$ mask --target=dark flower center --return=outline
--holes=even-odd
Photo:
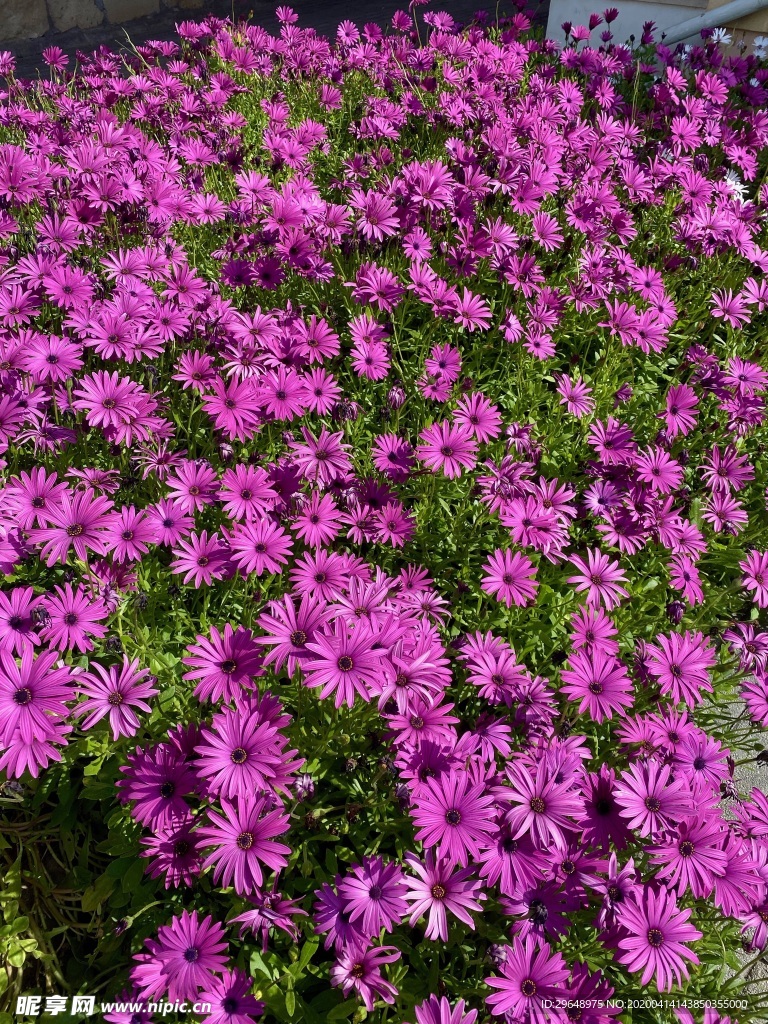
[[[661,807],[661,804],[658,798],[649,796],[644,801],[646,807],[650,812],[655,813],[659,811]]]
[[[566,860],[562,862],[561,868],[563,872],[567,875],[571,875],[575,873],[576,867],[572,860]]]
[[[173,850],[174,857],[184,857],[190,850],[190,843],[185,840],[178,840],[174,843]]]
[[[236,843],[237,846],[240,850],[245,851],[249,850],[254,845],[254,837],[252,833],[247,831],[243,831],[237,836]]]
[[[349,672],[353,667],[354,662],[352,658],[348,656],[343,656],[338,659],[337,665],[339,669],[343,672]]]
[[[222,1002],[222,1008],[226,1014],[233,1015],[236,1011],[238,1007],[238,1003],[237,1000],[231,997],[227,997]]]
[[[670,673],[675,677],[681,677],[682,673],[681,667],[677,664],[671,664],[670,667]]]
[[[623,898],[623,894],[621,890],[618,886],[614,885],[610,885],[607,889],[607,894],[610,900],[615,903],[617,902],[621,902]]]
[[[198,496],[200,493],[200,487],[196,485],[191,485],[188,490],[189,495],[194,496]]]
[[[447,811],[445,817],[447,823],[454,826],[459,824],[462,820],[462,816],[459,810],[455,809],[451,809]]]
[[[121,535],[122,539],[127,541],[132,540],[134,536],[134,532],[131,530],[125,530]]]
[[[595,801],[595,809],[597,813],[603,816],[606,816],[610,814],[612,810],[612,801],[604,797]]]
[[[664,938],[660,929],[656,928],[650,928],[647,934],[647,938],[650,945],[654,948],[659,948],[663,944]]]
[[[425,724],[423,718],[413,715],[410,720],[411,727],[416,730],[420,730],[423,729]]]
[[[200,952],[198,948],[190,945],[184,952],[183,955],[184,960],[188,963],[196,963],[199,958]]]
[[[699,771],[703,770],[706,766],[706,762],[704,758],[699,756],[694,759],[693,766],[695,770]]]
[[[689,840],[685,840],[679,844],[679,851],[681,856],[685,857],[689,857],[693,855],[695,848],[693,843]]]
[[[241,765],[246,762],[248,755],[246,750],[242,747],[236,747],[231,753],[231,761],[237,765]]]
[[[530,914],[530,918],[532,922],[539,925],[543,925],[546,921],[548,916],[548,909],[541,899],[532,899],[529,906]]]
[[[124,699],[124,695],[116,690],[108,695],[107,701],[109,705],[115,707],[119,706],[123,703]]]
[[[289,638],[292,645],[296,647],[303,647],[306,643],[308,638],[306,633],[302,630],[296,630],[291,633]]]
[[[448,446],[442,446],[440,449],[440,454],[447,458],[453,456],[453,449]]]
[[[8,625],[13,629],[19,629],[22,625],[24,621],[22,617],[18,615],[12,615],[8,621]]]
[[[356,979],[360,979],[364,976],[365,970],[365,966],[361,963],[355,963],[350,970],[350,976]]]
[[[32,702],[33,696],[32,691],[26,686],[15,691],[13,698],[14,703],[19,706],[25,706]]]
[[[160,793],[161,797],[165,798],[169,798],[174,795],[175,789],[175,783],[169,780],[163,783],[160,787]]]
[[[204,555],[198,558],[197,563],[199,567],[206,567],[209,563],[209,558]]]
[[[530,801],[530,809],[537,814],[543,814],[546,809],[545,801],[539,796],[535,796]]]
[[[35,496],[31,501],[31,506],[36,509],[41,509],[45,507],[45,499],[39,496]]]
[[[373,885],[369,890],[369,897],[373,900],[380,900],[382,896],[382,888],[378,885]]]
[[[233,674],[237,668],[237,662],[233,659],[225,659],[221,664],[221,671],[229,675]]]
[[[246,501],[252,499],[252,493],[249,489],[245,489],[241,491],[241,498]]]
[[[108,409],[114,409],[116,406],[116,401],[111,398],[107,398],[102,401],[103,408]]]
[[[63,616],[63,621],[65,625],[70,626],[76,625],[78,621],[78,617],[75,613],[71,612]]]
[[[78,537],[82,535],[84,531],[84,527],[80,524],[72,524],[66,528],[66,532],[67,536],[72,537]]]
[[[599,695],[603,693],[603,684],[597,681],[594,681],[589,684],[588,688],[590,692],[594,695]]]
[[[437,900],[441,900],[445,899],[446,895],[446,890],[444,886],[440,884],[434,884],[431,888],[431,895],[433,899]]]
[[[520,988],[522,995],[527,998],[531,998],[536,994],[537,988],[535,981],[533,979],[527,978],[522,981]]]

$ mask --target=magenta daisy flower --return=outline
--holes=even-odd
[[[672,767],[652,761],[642,763],[635,763],[621,775],[615,789],[615,796],[622,816],[628,819],[629,827],[636,830],[641,837],[659,834],[662,830],[667,829],[691,812],[692,796],[684,780],[672,778]]]
[[[145,1000],[167,994],[171,1001],[195,999],[200,989],[210,985],[213,974],[222,971],[227,961],[224,951],[228,949],[223,926],[208,916],[199,921],[197,910],[190,913],[186,910],[178,917],[174,917],[170,924],[159,927],[157,940],[145,940],[151,955],[139,954],[134,958],[140,962],[131,973],[131,979]]]
[[[459,999],[453,1008],[445,995],[439,998],[435,995],[431,995],[428,1000],[414,1007],[417,1024],[475,1024],[477,1017],[478,1011],[466,1009],[466,1005],[464,999]]]
[[[451,771],[437,779],[428,778],[415,797],[411,815],[418,829],[414,838],[428,848],[439,846],[437,855],[452,865],[466,866],[471,856],[475,861],[489,844],[489,833],[493,831],[492,811],[493,797],[485,793],[485,784],[472,785],[466,772]]]
[[[755,603],[761,608],[768,608],[768,552],[755,551],[750,551],[745,560],[739,562],[739,566],[742,571],[742,586],[753,593]]]
[[[190,810],[185,797],[195,791],[199,784],[196,774],[181,752],[165,742],[145,751],[139,746],[127,759],[127,764],[120,767],[125,776],[116,782],[121,803],[134,802],[132,817],[141,824],[150,828],[162,828],[177,825],[188,820],[190,816]]]
[[[386,864],[381,857],[365,858],[363,865],[354,865],[349,874],[339,886],[339,894],[346,902],[350,923],[362,918],[362,931],[367,938],[377,937],[382,929],[391,932],[402,920],[408,909],[405,897],[406,888],[402,871],[397,864]]]
[[[107,538],[114,562],[119,562],[140,560],[147,553],[149,544],[154,542],[156,532],[152,522],[143,510],[138,510],[133,506],[125,506],[113,516],[107,531]]]
[[[247,793],[234,804],[222,799],[223,816],[209,808],[208,816],[212,824],[198,829],[201,839],[206,840],[205,845],[213,849],[204,862],[203,868],[214,867],[214,879],[225,886],[232,884],[239,895],[247,895],[262,886],[264,879],[262,865],[277,872],[286,867],[291,848],[274,840],[274,836],[285,833],[289,827],[289,818],[281,808],[265,812],[272,804],[266,797],[256,798]]]
[[[460,399],[453,414],[454,421],[461,426],[467,427],[479,442],[489,442],[496,439],[501,432],[502,419],[497,406],[492,403],[481,393],[474,393]]]
[[[337,478],[343,478],[352,468],[351,460],[347,454],[350,447],[342,442],[343,432],[331,433],[323,426],[317,439],[307,428],[302,428],[303,443],[294,441],[291,446],[296,464],[305,479],[327,485]]]
[[[659,415],[666,420],[668,437],[674,438],[680,435],[686,436],[695,426],[698,416],[698,398],[692,388],[686,384],[672,386],[666,396],[666,412]]]
[[[107,529],[111,524],[112,501],[104,495],[98,495],[89,487],[85,491],[72,493],[68,491],[61,494],[59,507],[50,509],[49,516],[50,526],[31,530],[31,542],[41,544],[40,558],[50,567],[57,562],[66,562],[68,553],[72,548],[79,560],[86,561],[89,550],[102,555],[106,553],[109,547]]]
[[[407,479],[410,474],[413,461],[413,450],[409,442],[396,434],[387,433],[379,435],[374,441],[371,450],[372,460],[377,470],[395,481]]]
[[[634,703],[633,685],[622,662],[613,655],[596,649],[591,652],[577,651],[570,655],[568,669],[561,670],[561,678],[564,684],[562,690],[570,699],[580,701],[578,709],[580,714],[587,712],[594,722],[600,723],[613,717],[614,711],[621,714]]]
[[[619,584],[626,582],[626,577],[618,562],[612,560],[597,548],[587,552],[587,562],[577,555],[571,556],[570,561],[578,570],[578,574],[568,578],[567,582],[575,585],[577,592],[586,592],[587,603],[592,606],[603,605],[608,611],[618,605],[622,597],[629,597],[629,593]]]
[[[421,432],[420,437],[422,443],[417,449],[417,457],[434,472],[442,471],[450,480],[460,477],[463,471],[471,469],[475,466],[477,458],[477,443],[469,427],[452,424],[448,420],[441,423],[435,423]]]
[[[187,584],[193,581],[195,588],[200,588],[201,584],[210,585],[213,579],[220,579],[224,576],[230,556],[229,548],[221,540],[215,531],[209,538],[207,531],[203,530],[200,534],[192,534],[188,540],[181,540],[173,551],[175,558],[170,567],[173,574],[183,574],[183,582]]]
[[[523,607],[535,598],[539,583],[534,579],[537,569],[527,556],[518,552],[514,553],[508,550],[497,549],[486,561],[483,566],[484,575],[481,584],[481,589],[488,594],[494,595],[508,607],[515,605]]]
[[[594,401],[591,397],[592,390],[579,376],[574,380],[564,374],[557,374],[556,378],[557,382],[557,392],[560,396],[559,404],[564,405],[569,413],[579,419],[591,413],[594,408]]]
[[[200,460],[195,462],[187,461],[177,467],[175,475],[168,480],[169,497],[184,512],[193,513],[202,509],[213,502],[217,496],[218,486],[217,474],[209,464]]]
[[[67,666],[53,667],[59,658],[58,651],[44,651],[35,659],[32,647],[26,647],[22,653],[19,665],[9,650],[0,650],[0,745],[9,746],[16,731],[26,745],[38,741],[44,742],[48,740],[53,719],[66,717],[68,713],[66,701],[74,699],[70,670]]]
[[[292,676],[296,666],[314,658],[307,645],[330,619],[331,612],[325,602],[305,593],[297,609],[290,595],[286,595],[278,601],[269,602],[268,610],[262,613],[258,620],[259,627],[265,631],[265,635],[255,637],[253,642],[271,647],[264,659],[265,666],[274,663],[277,672],[286,664],[288,674]]]
[[[228,708],[213,717],[212,728],[202,727],[202,744],[195,747],[199,757],[195,770],[206,779],[209,793],[233,800],[261,791],[271,791],[277,768],[281,763],[279,733],[274,723],[261,721],[258,712],[250,711],[245,707],[238,706],[233,710]]]
[[[146,699],[160,692],[153,684],[156,680],[150,676],[148,669],[139,669],[139,659],[131,661],[124,655],[122,669],[113,666],[108,669],[94,661],[90,662],[89,671],[78,675],[76,679],[78,692],[86,696],[86,700],[77,707],[78,714],[87,716],[81,726],[86,730],[108,715],[114,742],[121,736],[134,736],[141,725],[134,708],[149,714],[151,708]]]
[[[152,878],[164,877],[165,888],[185,886],[192,886],[200,875],[202,858],[200,842],[191,822],[183,820],[155,830],[153,835],[139,840],[145,849],[140,852],[142,857],[151,858],[146,870]]]
[[[611,619],[601,607],[591,608],[583,605],[570,619],[572,630],[570,637],[573,647],[579,650],[583,649],[590,653],[598,650],[607,655],[616,655],[619,651],[619,643],[613,638],[618,635],[618,631]]]
[[[230,519],[239,520],[264,517],[277,500],[277,494],[270,482],[267,472],[263,468],[243,464],[239,464],[225,471],[222,477],[219,497],[223,504],[223,510]]]
[[[512,787],[504,790],[504,797],[511,805],[506,815],[506,821],[515,840],[528,833],[543,849],[553,844],[559,851],[567,847],[566,833],[577,829],[573,819],[579,816],[583,809],[582,799],[571,790],[567,780],[558,778],[546,760],[541,759],[532,771],[524,762],[516,761],[507,765],[507,776]]]
[[[702,934],[689,921],[692,912],[690,908],[680,909],[674,894],[665,889],[654,890],[647,886],[642,896],[629,900],[621,905],[618,916],[621,927],[627,934],[617,942],[621,952],[617,960],[633,972],[642,972],[640,982],[644,987],[654,978],[659,992],[670,991],[675,983],[679,986],[690,977],[685,960],[698,965],[699,959],[685,944],[701,938]]]
[[[281,573],[291,553],[293,543],[289,534],[278,524],[268,519],[250,521],[235,526],[230,541],[232,560],[244,574],[254,574],[260,577],[265,571],[272,574]]]
[[[24,650],[38,645],[40,641],[35,630],[35,611],[43,600],[42,596],[35,597],[33,587],[14,587],[8,594],[0,590],[0,649],[21,654]]]
[[[191,670],[185,673],[183,679],[198,679],[194,694],[201,701],[210,700],[215,703],[224,700],[233,700],[253,686],[253,679],[263,673],[261,655],[256,646],[251,631],[239,625],[235,631],[228,622],[222,635],[214,626],[211,630],[210,639],[198,635],[195,644],[186,648],[188,655],[182,659],[182,664],[190,666]]]
[[[306,645],[313,657],[301,665],[305,676],[305,685],[311,688],[322,687],[319,696],[323,699],[335,693],[334,703],[337,708],[345,703],[352,708],[357,694],[367,703],[371,698],[371,689],[376,683],[382,671],[382,651],[374,648],[375,636],[362,622],[351,630],[343,619],[339,618],[334,622],[332,632],[318,632],[314,640]]]
[[[100,639],[106,635],[107,629],[102,623],[108,616],[108,611],[101,598],[79,588],[73,589],[68,582],[62,587],[57,585],[52,592],[45,595],[44,606],[47,613],[41,635],[46,642],[59,649],[77,650],[81,652],[93,650],[92,637]]]
[[[651,860],[657,867],[656,877],[675,888],[681,897],[689,888],[694,898],[708,898],[713,891],[716,877],[723,877],[727,867],[727,857],[723,847],[726,835],[724,822],[717,812],[702,813],[700,819],[681,822],[676,830],[650,850]]]
[[[670,585],[675,589],[681,592],[690,605],[702,604],[704,598],[704,594],[701,584],[701,580],[694,561],[691,557],[685,554],[678,554],[671,557],[668,567],[669,571]]]
[[[332,987],[340,987],[345,997],[353,992],[358,995],[369,1012],[373,1010],[377,999],[389,1004],[394,1004],[397,993],[395,986],[385,980],[380,972],[382,964],[394,962],[403,955],[397,947],[381,946],[366,950],[358,946],[351,946],[340,953],[336,962],[330,969],[330,979]]]
[[[407,853],[405,859],[408,865],[417,877],[406,875],[405,880],[408,890],[405,897],[412,905],[409,923],[413,928],[421,917],[428,917],[424,936],[429,939],[447,941],[449,933],[448,912],[469,927],[474,929],[474,921],[470,912],[482,912],[481,902],[486,899],[481,890],[481,883],[474,877],[474,867],[470,866],[454,871],[446,860],[437,860],[433,850],[427,850],[423,864],[415,854]]]
[[[262,1015],[266,1005],[250,993],[254,984],[251,978],[238,969],[226,971],[221,978],[211,977],[197,997],[198,1003],[208,1004],[211,1010],[201,1019],[207,1024],[253,1024],[253,1019]]]
[[[661,634],[656,637],[656,644],[647,645],[648,661],[648,672],[657,679],[662,693],[669,696],[676,705],[683,701],[690,707],[702,703],[702,691],[712,693],[713,687],[708,671],[716,664],[716,653],[705,636],[701,632],[691,633],[687,631],[683,634],[672,633],[667,636]]]
[[[544,1024],[551,1019],[550,1011],[544,1007],[562,996],[569,972],[561,952],[552,953],[548,944],[529,935],[522,939],[514,936],[512,945],[505,948],[506,957],[499,967],[501,977],[485,978],[486,985],[498,991],[486,997],[486,1003],[494,1016],[504,1017],[509,1020],[525,1020],[533,1024]]]
[[[30,530],[34,525],[45,526],[51,522],[51,511],[61,507],[62,496],[69,490],[65,482],[59,482],[56,472],[49,473],[41,466],[32,469],[29,473],[21,472],[18,477],[12,480],[9,496],[19,525],[24,530]]]

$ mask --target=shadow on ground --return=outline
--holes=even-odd
[[[106,25],[84,30],[74,29],[64,33],[52,32],[34,40],[7,42],[0,41],[0,50],[10,50],[17,59],[17,76],[36,79],[38,72],[47,76],[47,69],[42,59],[42,52],[47,46],[57,45],[74,60],[79,52],[88,53],[102,46],[115,50],[150,40],[168,40],[176,37],[176,24],[186,20],[200,21],[207,15],[239,19],[246,18],[272,32],[278,31],[279,23],[274,12],[279,0],[207,0],[202,11],[168,10],[128,22],[122,26]],[[395,11],[407,9],[408,0],[358,0],[354,3],[344,0],[289,0],[289,4],[299,16],[299,26],[314,28],[320,35],[333,37],[340,22],[348,18],[361,27],[366,23],[389,24]],[[428,10],[448,11],[458,23],[468,23],[479,10],[491,21],[504,14],[514,12],[514,5],[480,0],[435,0]],[[546,25],[548,0],[532,0],[530,7],[536,23]],[[423,8],[417,12],[420,18]]]

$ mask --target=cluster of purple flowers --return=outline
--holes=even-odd
[[[728,737],[705,713],[719,700],[743,697],[752,725],[768,727],[768,530],[765,469],[767,375],[758,340],[768,304],[767,70],[755,56],[728,57],[711,41],[686,54],[659,45],[650,64],[611,39],[609,10],[563,48],[527,37],[526,15],[461,32],[447,13],[423,14],[429,37],[420,43],[413,12],[396,14],[391,31],[343,22],[333,44],[298,26],[291,10],[280,7],[281,34],[214,19],[179,25],[180,42],[145,44],[126,62],[100,51],[71,76],[63,56],[50,53],[50,81],[17,81],[10,54],[0,58],[0,568],[9,579],[0,596],[0,770],[28,784],[107,730],[121,758],[116,797],[138,830],[136,854],[165,893],[230,893],[216,914],[186,908],[134,946],[131,989],[139,998],[210,1001],[212,1024],[245,1024],[265,1008],[248,973],[230,960],[224,917],[259,937],[322,935],[331,986],[373,1008],[406,1000],[418,1024],[476,1024],[469,1001],[402,989],[404,941],[413,932],[435,949],[489,920],[493,941],[483,969],[487,1010],[508,1022],[610,1024],[618,979],[668,992],[691,981],[706,919],[758,949],[768,947],[768,798],[740,794]],[[309,890],[298,807],[314,798],[325,751],[307,765],[308,722],[344,720],[352,748],[375,729],[394,780],[387,811],[407,847],[375,834],[336,871],[318,866]],[[167,663],[122,622],[127,609],[136,618],[157,588],[165,595],[166,640],[180,655]],[[641,116],[625,94],[640,75],[649,93]],[[604,22],[602,45],[579,47]]]

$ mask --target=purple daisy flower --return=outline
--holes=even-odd
[[[79,674],[76,678],[78,692],[87,698],[77,709],[78,714],[87,715],[81,726],[86,731],[108,714],[114,742],[121,736],[133,736],[139,730],[140,722],[134,708],[147,713],[152,710],[146,700],[160,691],[152,684],[157,681],[150,676],[148,669],[140,669],[138,658],[130,662],[124,655],[122,668],[113,666],[108,669],[93,661],[89,662],[91,671]]]
[[[245,795],[236,804],[225,800],[221,800],[224,816],[210,809],[208,815],[211,825],[200,828],[199,833],[206,846],[214,848],[205,860],[203,868],[215,867],[214,878],[224,886],[234,883],[235,892],[244,896],[262,886],[264,878],[262,865],[276,871],[282,870],[287,864],[291,848],[285,844],[274,841],[274,836],[285,833],[289,827],[289,817],[281,809],[267,810],[271,805],[267,798]]]

